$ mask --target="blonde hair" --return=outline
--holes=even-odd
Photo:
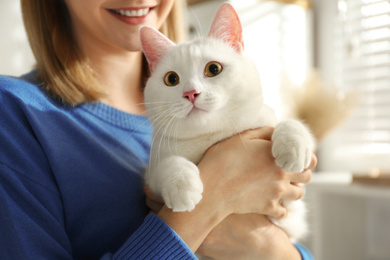
[[[71,105],[75,105],[86,102],[97,101],[105,95],[104,91],[99,87],[94,76],[93,72],[88,65],[86,59],[81,56],[73,33],[70,16],[64,0],[21,0],[21,6],[24,24],[30,45],[36,60],[36,65],[38,72],[38,76],[48,92],[63,102]],[[183,40],[185,32],[182,14],[185,4],[183,0],[175,0],[171,11],[160,30],[175,43]],[[145,59],[143,66],[144,76],[147,77],[148,73]]]

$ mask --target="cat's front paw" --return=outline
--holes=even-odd
[[[298,173],[303,171],[305,169],[310,165],[312,153],[314,148],[314,142],[312,137],[306,127],[299,122],[294,120],[287,120],[277,125],[273,134],[272,139],[272,153],[278,166],[282,167],[284,171],[290,172],[294,172]]]
[[[189,161],[181,157],[179,164],[176,160],[175,174],[171,174],[167,176],[162,186],[162,196],[165,203],[167,207],[172,209],[175,212],[190,211],[194,209],[196,204],[202,199],[203,185],[199,175],[199,171],[196,165]]]

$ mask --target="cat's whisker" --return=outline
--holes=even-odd
[[[151,121],[150,118],[148,119],[146,119],[134,129],[129,134],[126,138],[127,139],[123,140],[122,144],[118,145],[114,150],[115,151],[119,149],[124,146],[127,140],[138,130],[143,127],[143,126]],[[133,115],[128,118],[128,119],[123,121],[124,123],[129,121],[138,116],[139,115]],[[161,114],[159,115],[155,115],[154,118],[161,116]],[[155,138],[152,138],[152,144],[154,139]],[[142,141],[145,142],[146,138]],[[147,113],[143,113],[141,114],[145,114]]]
[[[194,11],[190,9],[191,14],[192,13],[196,20],[197,26],[193,26],[192,29],[193,27],[196,31],[196,36],[194,37],[198,38],[201,38],[202,34],[203,36],[202,27],[200,21],[198,17]]]
[[[158,107],[152,109],[148,109],[148,111],[153,111],[157,109],[162,110],[160,111],[154,112],[154,115],[150,116],[149,115],[149,120],[150,120],[154,122],[158,122],[159,118],[160,118],[165,115],[165,116],[169,116],[169,106],[159,106],[161,107],[156,108]]]
[[[137,104],[142,105],[157,104],[167,104],[175,101],[173,101],[173,100],[171,101],[159,101],[147,102],[143,102]]]
[[[216,135],[220,135],[223,136],[224,128],[224,118],[219,115],[214,114],[213,117],[213,122],[216,122],[216,127],[215,131]],[[218,151],[219,143],[218,141],[217,143],[213,145],[215,146],[214,152]]]
[[[167,116],[164,121],[164,127],[162,131],[160,129],[161,135],[163,137],[167,137],[166,133],[170,128],[171,124],[174,119],[174,117],[171,117]],[[168,147],[169,149],[169,137],[167,141],[167,138],[163,138],[162,137],[158,146],[159,149],[159,151],[163,143],[162,141],[166,142],[166,144]]]
[[[165,108],[169,108],[171,106],[167,104],[168,105],[163,105],[154,107],[152,108],[148,108],[147,110],[149,113],[153,111],[158,110],[164,109],[169,110]]]
[[[158,140],[157,149],[157,154],[155,162],[156,164],[161,161],[160,160],[161,154],[163,152],[159,152],[163,149],[161,149],[163,141],[165,141],[166,143],[166,141],[163,135],[160,135],[160,140]],[[164,130],[168,124],[165,123],[161,125],[160,129],[165,126]],[[166,117],[164,121],[165,121],[165,122],[169,120],[169,117]]]
[[[169,115],[167,114],[166,113],[164,118],[164,113],[161,113],[154,116],[154,132],[160,132],[161,128],[162,128],[165,126],[165,122],[169,120]],[[154,135],[153,138],[152,143],[152,145],[157,142],[156,141],[157,135]],[[156,164],[159,160],[159,154],[161,153],[157,153],[157,154],[155,162]],[[161,138],[159,143],[161,143],[161,142],[163,138],[161,135],[160,138]],[[157,146],[159,151],[160,146]],[[163,117],[162,119],[160,118]]]
[[[175,137],[176,147],[178,147],[178,137],[180,133],[180,124],[176,124],[175,133]]]
[[[168,151],[171,155],[175,155],[177,151],[177,149],[175,141],[171,142],[173,138],[174,141],[173,135],[172,137],[172,132],[175,127],[174,128],[176,119],[177,120],[175,117],[172,117],[167,124],[167,125],[164,131],[163,135],[167,137],[169,137],[164,140],[167,142],[166,146]]]
[[[167,105],[176,103],[175,100],[170,100],[166,101],[159,101],[147,102],[137,103],[140,105],[146,105],[144,106],[160,104]]]
[[[228,113],[226,113],[225,116],[229,121],[229,125],[230,123],[234,128],[235,130],[236,128],[236,134],[238,134],[240,138],[242,143],[246,150],[248,150],[248,147],[247,147],[245,142],[241,134],[241,132],[238,127],[235,121],[235,120],[232,119]]]
[[[187,109],[186,108],[186,106],[184,106],[181,104],[176,104],[176,106],[173,106],[171,110],[172,115],[179,117],[182,117],[183,115],[183,110]]]
[[[164,116],[170,116],[165,112],[167,111],[164,111],[155,115],[150,116],[149,119],[152,123],[155,129],[160,123],[161,125],[161,121],[166,117]]]
[[[174,153],[172,153],[172,155],[174,154],[178,154],[177,137],[176,139],[177,134],[178,124],[175,122],[173,122],[173,124],[170,130],[170,133],[169,133],[172,138],[172,139],[169,140],[172,140],[173,139],[173,144],[172,144],[174,148]],[[175,118],[175,121],[179,120]]]
[[[129,140],[134,133],[145,125],[145,124],[151,122],[147,119],[145,119],[145,120],[129,133],[129,135],[124,139],[122,143],[117,146],[113,151],[117,151],[118,150],[122,147],[123,147],[127,140]],[[132,118],[136,117],[138,115],[135,115],[130,118],[122,122],[125,123],[129,121],[133,119]],[[147,137],[145,137],[142,142],[142,145],[145,142],[146,138]]]
[[[173,138],[173,142],[175,149],[175,154],[179,154],[178,146],[177,135],[178,137],[179,124],[175,122],[173,126],[173,135],[172,133]],[[178,120],[177,118],[176,121]]]
[[[213,115],[214,121],[214,123],[215,121],[217,126],[216,128],[216,132],[218,135],[218,133],[222,134],[224,129],[223,126],[223,120],[217,115]]]
[[[171,142],[171,132],[173,128],[173,126],[172,125],[176,118],[172,117],[167,124],[165,129],[163,133],[164,136],[168,136],[167,140],[167,146],[168,150],[171,155],[174,155],[174,152],[173,154],[170,140]],[[173,144],[174,149],[175,148],[175,144]]]

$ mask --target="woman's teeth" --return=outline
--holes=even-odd
[[[140,17],[144,16],[149,12],[150,8],[143,8],[145,9],[131,10],[113,10],[114,12],[123,16],[130,17]]]

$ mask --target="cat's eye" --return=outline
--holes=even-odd
[[[205,75],[208,77],[214,77],[221,73],[223,69],[222,65],[219,63],[215,61],[214,61],[207,63],[207,64],[205,68]]]
[[[164,78],[164,82],[167,86],[172,87],[178,85],[180,83],[180,79],[177,73],[172,71],[171,71],[167,73]]]

